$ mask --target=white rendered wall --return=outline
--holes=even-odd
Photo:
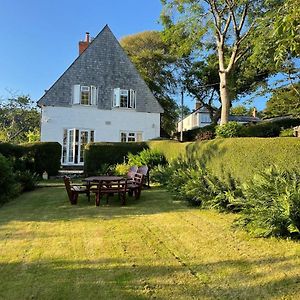
[[[148,113],[132,111],[131,109],[126,109],[100,110],[94,107],[86,106],[75,106],[71,107],[42,107],[41,134],[41,141],[56,141],[62,144],[63,134],[63,130],[69,128],[86,129],[95,130],[95,142],[120,142],[120,131],[135,132],[142,132],[144,141],[155,138],[160,136],[160,113]]]
[[[211,124],[210,116],[208,112],[204,112],[198,113],[196,112],[189,115],[177,124],[177,131],[180,132],[182,127],[182,121],[183,123],[183,131],[187,131],[192,129],[206,126],[210,124]]]

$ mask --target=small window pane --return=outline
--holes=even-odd
[[[128,90],[121,90],[120,95],[120,107],[128,107]]]
[[[127,142],[127,137],[126,133],[122,132],[121,135],[121,142]]]
[[[90,133],[90,142],[94,142],[94,132],[93,129]]]
[[[129,133],[128,136],[128,142],[135,142],[136,141],[135,134],[136,133]]]

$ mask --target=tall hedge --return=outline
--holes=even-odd
[[[27,156],[32,162],[33,171],[41,175],[42,175],[45,170],[50,176],[57,175],[59,169],[61,164],[61,145],[57,142],[38,142],[36,143],[22,144],[24,148]]]
[[[148,148],[148,145],[145,143],[107,143],[98,142],[96,143],[91,143],[86,146],[85,151],[85,162],[84,166],[86,174],[93,175],[98,173],[101,168],[105,165],[113,165],[119,163],[123,163],[125,158],[128,153],[136,154],[143,150]]]
[[[14,169],[23,171],[28,170],[35,172],[41,175],[45,171],[50,175],[56,175],[60,167],[61,153],[61,145],[56,142],[40,142],[38,143],[31,143],[27,144],[17,145],[6,143],[0,143],[0,154],[1,154],[10,160]]]
[[[0,205],[7,201],[14,196],[18,194],[19,190],[19,187],[14,178],[13,169],[10,161],[5,157],[1,154],[0,155]]]
[[[158,150],[164,154],[168,161],[170,161],[177,158],[181,155],[185,155],[186,151],[186,147],[191,143],[189,142],[181,143],[177,141],[171,140],[158,140],[154,141],[148,141],[147,143],[150,149]]]
[[[219,139],[194,143],[191,143],[187,148],[187,155],[201,157],[206,163],[206,167],[215,175],[221,178],[225,176],[226,174],[231,173],[233,177],[242,181],[252,178],[253,174],[275,164],[280,167],[287,170],[295,168],[300,165],[300,139],[296,138],[230,138],[228,139]]]

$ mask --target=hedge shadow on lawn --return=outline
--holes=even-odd
[[[6,275],[4,280],[0,281],[0,297],[7,298],[61,299],[65,297],[69,299],[89,299],[102,297],[108,299],[148,299],[152,297],[162,298],[175,296],[179,299],[199,299],[203,298],[216,299],[260,299],[264,298],[297,296],[300,290],[299,283],[299,276],[295,273],[286,274],[284,270],[291,270],[297,267],[293,262],[296,256],[284,257],[272,257],[254,260],[239,259],[235,260],[222,260],[217,262],[193,264],[177,264],[172,257],[167,257],[165,262],[162,258],[153,265],[153,260],[146,259],[141,255],[137,257],[127,257],[122,259],[68,260],[56,260],[46,261],[40,260],[36,262],[1,263],[0,268]],[[281,275],[270,280],[265,278],[271,270]],[[220,274],[226,269],[226,276]]]
[[[188,209],[185,201],[175,201],[164,189],[158,188],[152,188],[149,190],[143,190],[140,199],[137,200],[133,197],[126,196],[126,205],[122,206],[118,196],[110,197],[106,205],[106,196],[102,198],[99,208],[95,206],[94,196],[92,193],[90,203],[85,195],[79,195],[78,205],[71,205],[69,201],[64,187],[53,187],[51,188],[41,188],[32,192],[28,192],[9,202],[0,208],[0,226],[11,221],[39,221],[43,222],[60,221],[70,221],[75,219],[92,218],[97,218],[103,220],[109,220],[115,218],[122,218],[135,217],[141,215],[148,215]]]

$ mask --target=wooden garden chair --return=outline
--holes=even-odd
[[[128,185],[128,189],[129,195],[133,195],[134,193],[135,198],[138,199],[140,198],[141,192],[143,185],[143,181],[144,175],[140,173],[136,172],[132,180]]]
[[[71,184],[70,178],[66,176],[64,176],[64,182],[66,189],[70,202],[72,205],[76,205],[78,200],[78,195],[81,194],[86,194],[89,200],[90,197],[90,195],[89,191],[85,185],[75,185]]]

